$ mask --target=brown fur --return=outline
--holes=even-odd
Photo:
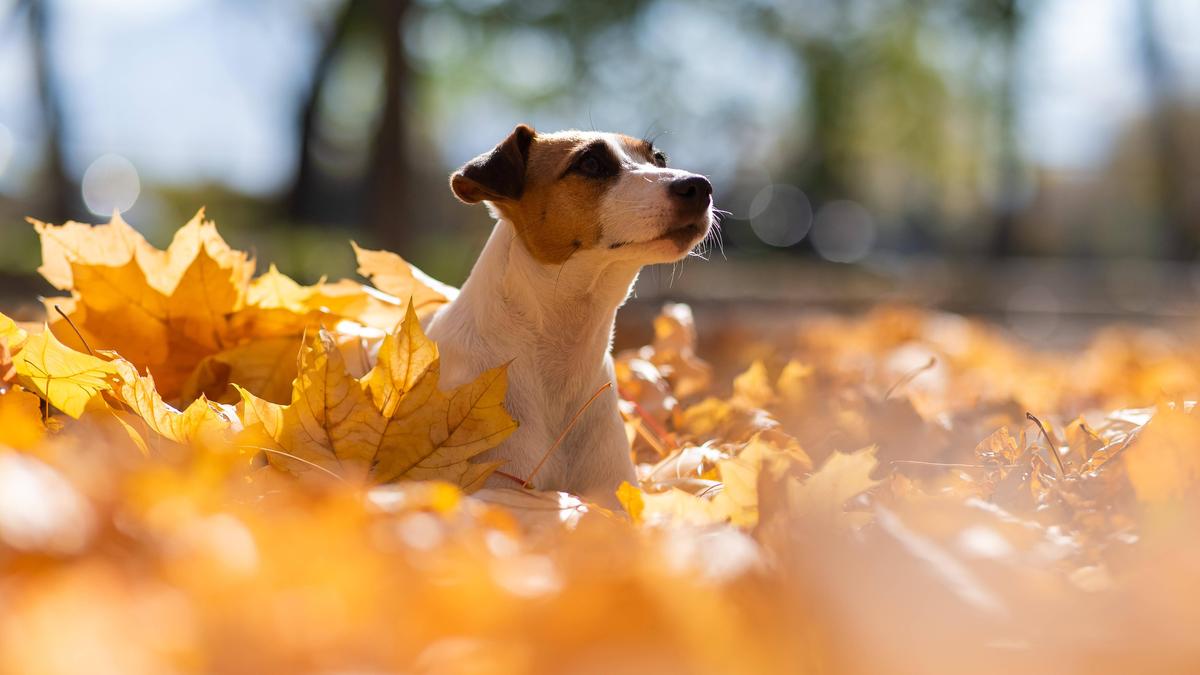
[[[470,203],[488,200],[511,222],[525,247],[536,260],[548,264],[561,264],[578,251],[596,247],[602,237],[596,215],[602,198],[615,179],[592,179],[568,172],[577,151],[596,139],[583,133],[571,131],[540,135],[522,124],[503,142],[490,152],[471,161],[451,177],[452,190],[463,201]],[[625,151],[636,159],[653,162],[653,149],[647,141],[621,136]],[[517,157],[524,160],[523,167],[516,161]]]

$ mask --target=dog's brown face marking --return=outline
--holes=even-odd
[[[511,221],[525,247],[535,259],[548,264],[561,264],[578,251],[599,248],[616,250],[630,242],[623,240],[605,241],[604,223],[624,217],[628,220],[646,219],[645,208],[635,208],[634,202],[653,201],[640,194],[622,198],[621,182],[633,178],[639,182],[635,189],[661,182],[664,176],[630,176],[643,166],[655,170],[655,174],[676,173],[665,169],[666,157],[648,141],[617,134],[571,131],[540,135],[521,124],[497,147],[465,165],[450,178],[453,192],[464,202],[490,201],[503,217]]]

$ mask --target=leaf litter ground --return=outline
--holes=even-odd
[[[617,385],[640,481],[617,492],[626,513],[611,513],[566,494],[511,488],[481,487],[500,467],[471,460],[503,440],[516,424],[504,409],[504,364],[452,392],[438,388],[439,355],[418,322],[455,295],[391,253],[354,247],[366,284],[351,280],[302,285],[230,248],[200,212],[162,252],[117,217],[106,226],[34,224],[43,244],[43,276],[66,296],[47,299],[46,324],[29,325],[0,316],[0,666],[4,672],[683,672],[1196,672],[1200,651],[1193,628],[1200,623],[1200,417],[1194,410],[1200,379],[1198,343],[1153,330],[1110,329],[1073,354],[1034,351],[979,321],[911,308],[885,306],[858,317],[806,316],[785,340],[724,346],[747,367],[731,382],[718,382],[695,349],[696,329],[686,305],[668,305],[655,320],[653,344],[617,356]]]

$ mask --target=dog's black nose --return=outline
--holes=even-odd
[[[696,175],[675,179],[669,185],[671,194],[689,206],[707,208],[712,191],[712,185],[706,177]]]

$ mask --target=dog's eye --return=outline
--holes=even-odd
[[[587,154],[578,161],[576,167],[579,172],[585,175],[592,176],[596,176],[600,175],[602,168],[599,160],[593,155]]]
[[[655,165],[661,168],[665,168],[667,164],[668,160],[667,154],[661,151],[656,150],[653,154],[653,158]]]
[[[602,150],[591,149],[579,156],[572,165],[569,171],[589,178],[604,178],[616,175],[619,169],[612,158],[604,154]]]

